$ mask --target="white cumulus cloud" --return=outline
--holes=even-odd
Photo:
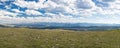
[[[28,15],[41,15],[43,14],[39,12],[34,10],[27,10],[24,12]]]

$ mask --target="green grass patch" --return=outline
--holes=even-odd
[[[77,31],[61,30],[57,29],[53,30],[41,30],[35,29],[19,28],[0,28],[0,48],[120,48],[120,30],[103,31]]]

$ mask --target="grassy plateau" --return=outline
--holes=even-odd
[[[0,48],[120,48],[120,30],[116,30],[104,31],[74,31],[68,30],[56,29],[52,30],[46,29],[44,30],[40,29],[36,29],[20,28],[0,28]]]

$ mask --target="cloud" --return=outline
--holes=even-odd
[[[23,12],[17,9],[13,9],[11,10],[17,13]]]
[[[1,22],[1,24],[19,24],[19,23],[35,23],[35,22],[58,22],[58,23],[78,23],[78,22],[85,22],[85,20],[83,20],[84,18],[81,18],[81,19],[80,18],[74,18],[72,16],[64,16],[63,14],[58,14],[57,16],[56,14],[50,14],[50,13],[46,13],[47,16],[51,16],[51,17],[40,17],[40,16],[39,17],[34,17],[33,19],[32,17],[27,17],[26,19],[25,17],[9,17],[9,16],[0,16],[0,21],[3,21],[3,22]],[[52,15],[52,16],[51,16]]]
[[[4,2],[8,0],[0,0],[0,2]]]
[[[111,19],[112,22],[113,20],[115,21],[111,23],[119,23],[118,19],[113,17],[118,17],[120,14],[119,15],[120,9],[120,0],[36,0],[32,1],[28,0],[16,0],[12,2],[8,5],[1,3],[0,2],[0,6],[6,6],[5,9],[2,7],[0,9],[0,16],[1,16],[0,20],[2,21],[11,22],[16,23],[20,23],[25,22],[23,23],[30,22],[65,22],[63,23],[67,22],[74,23],[79,22],[77,23],[82,22],[95,22],[93,23],[97,22],[101,23],[104,22],[105,24],[104,20],[108,21]],[[106,19],[106,18],[108,15],[110,19]],[[5,0],[1,0],[2,2],[6,2]],[[15,20],[19,21],[17,22],[13,21]],[[6,19],[8,18],[8,20],[4,20]],[[109,23],[111,22],[107,22]],[[13,5],[15,6],[12,6]],[[1,9],[2,8],[4,9]],[[111,15],[113,16],[110,16]],[[35,16],[37,17],[34,17]],[[104,19],[101,19],[102,18]]]
[[[90,1],[92,0],[76,0],[75,4],[77,8],[86,9],[90,9],[95,5]]]
[[[114,2],[116,0],[101,0],[104,2]]]
[[[22,0],[18,0],[13,3],[21,7],[25,7],[31,9],[38,9],[47,7],[47,5],[42,3],[45,1],[43,0],[41,0],[37,3],[33,1],[34,2],[29,2]]]
[[[24,12],[28,15],[41,15],[43,14],[39,12],[34,10],[27,10]]]
[[[0,16],[17,16],[17,13],[13,13],[5,10],[0,10]]]

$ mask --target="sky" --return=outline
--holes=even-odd
[[[29,23],[44,22],[48,22],[65,23],[99,23],[116,24],[120,24],[120,0],[0,0],[0,23],[3,24],[13,24],[18,23],[16,24],[23,23]]]

